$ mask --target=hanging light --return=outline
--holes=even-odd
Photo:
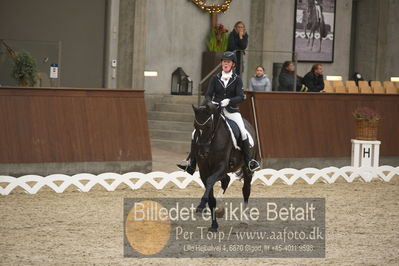
[[[174,95],[192,95],[193,82],[191,78],[185,73],[181,67],[178,67],[172,74],[171,90],[171,94]]]
[[[156,71],[144,71],[144,76],[147,77],[156,77],[158,76],[158,72]]]

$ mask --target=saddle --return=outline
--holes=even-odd
[[[229,119],[223,115],[222,116],[222,117],[229,129],[231,138],[233,142],[235,149],[240,150],[241,150],[240,146],[242,141],[241,132],[238,126],[234,121]],[[245,129],[249,142],[251,148],[252,147],[254,146],[254,142],[252,137],[250,133]]]
[[[242,141],[241,140],[241,131],[240,131],[238,126],[234,121],[227,118],[225,118],[226,123],[228,124],[229,128],[231,131],[233,135],[237,141],[238,142]]]

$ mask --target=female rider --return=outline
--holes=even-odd
[[[207,92],[205,96],[206,100],[216,102],[223,108],[223,114],[229,119],[233,120],[238,126],[241,132],[242,142],[241,148],[244,154],[244,161],[250,171],[254,171],[259,168],[259,163],[249,156],[250,145],[245,127],[238,105],[244,100],[243,85],[241,78],[233,70],[237,61],[236,56],[233,52],[225,52],[222,57],[221,62],[222,72],[212,77],[209,83]],[[191,174],[195,173],[196,161],[194,150],[195,146],[194,140],[193,139],[189,157],[190,161],[188,165],[178,164],[177,166]]]

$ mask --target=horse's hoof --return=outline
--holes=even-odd
[[[240,225],[247,227],[249,224],[249,219],[245,218],[244,216],[240,221]]]
[[[248,227],[249,225],[248,221],[241,221],[240,224],[240,226],[244,227]]]
[[[219,230],[217,228],[209,227],[208,230],[208,232],[216,232]]]
[[[224,208],[218,208],[215,210],[215,214],[217,218],[223,218],[224,216],[225,211]]]

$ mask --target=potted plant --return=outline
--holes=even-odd
[[[379,113],[372,109],[367,107],[358,107],[353,113],[353,115],[356,120],[356,139],[363,140],[376,140],[377,138],[377,131],[379,122],[381,119],[381,117]]]
[[[223,24],[219,24],[212,28],[208,36],[208,39],[206,43],[208,48],[208,51],[213,52],[222,52],[226,51],[228,43],[228,29],[224,28]]]
[[[208,35],[208,37],[206,41],[207,51],[203,52],[202,58],[201,79],[208,75],[220,62],[221,57],[224,51],[226,51],[228,42],[228,34],[229,30],[225,28],[222,24],[218,24],[212,28]],[[202,83],[202,93],[204,93],[207,87],[207,82]]]
[[[38,72],[35,60],[28,52],[23,51],[18,53],[17,52],[15,59],[14,58],[15,63],[13,68],[12,71],[12,77],[17,81],[19,86],[23,86],[25,87],[32,86],[32,87],[36,84]]]

